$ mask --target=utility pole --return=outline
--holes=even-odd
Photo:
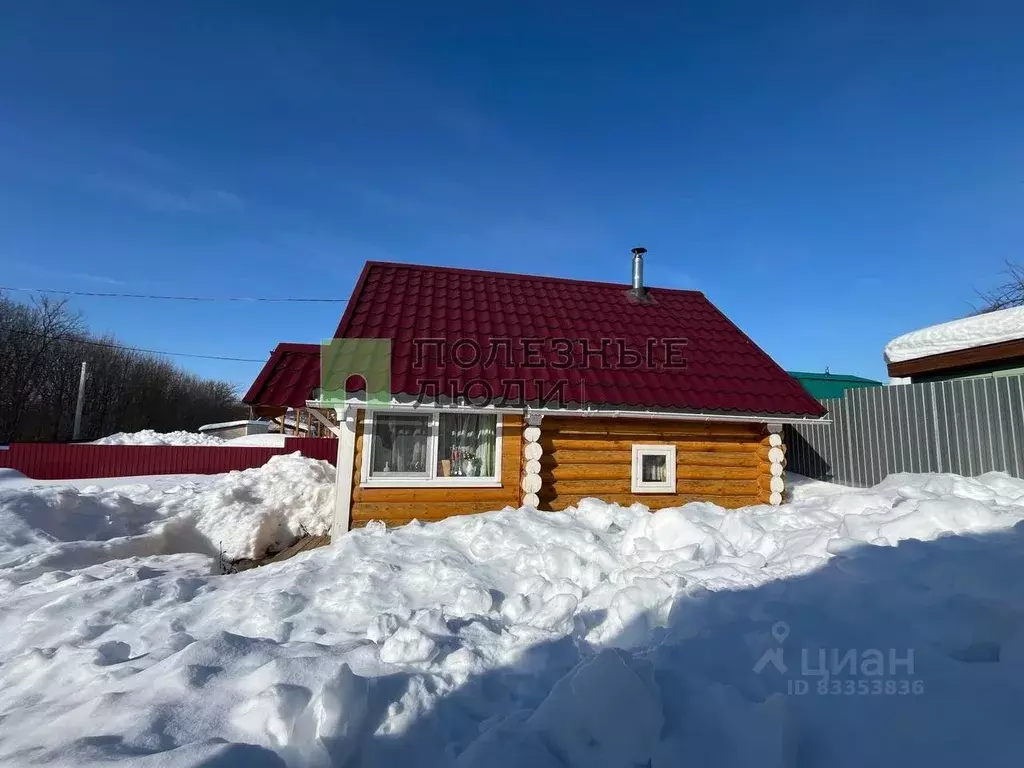
[[[79,440],[81,435],[81,424],[83,412],[87,370],[87,362],[83,361],[81,365],[80,377],[78,391],[73,430],[73,440]]]

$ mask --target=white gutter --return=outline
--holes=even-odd
[[[759,422],[785,424],[830,424],[832,420],[826,417],[815,418],[757,414],[745,415],[720,414],[701,412],[679,412],[649,411],[585,409],[535,409],[527,408],[525,413],[546,416],[570,416],[589,417],[636,418],[712,422]]]
[[[357,408],[381,410],[391,409],[395,410],[442,411],[457,410],[463,412],[524,414],[524,407],[499,407],[491,405],[483,406],[465,405],[449,403],[418,403],[414,400],[404,402],[395,400],[386,405],[367,405],[366,401],[350,399],[349,400],[328,402],[314,401],[306,401],[306,407],[312,409],[342,409],[352,407]]]
[[[519,413],[529,416],[570,416],[598,418],[633,418],[709,422],[752,422],[782,424],[832,424],[831,419],[825,416],[819,418],[756,414],[741,415],[692,412],[649,411],[614,409],[544,409],[515,407],[501,408],[494,406],[477,407],[448,404],[422,404],[393,402],[390,406],[376,406],[383,409],[437,411],[450,410],[471,411],[481,413]],[[309,408],[367,407],[364,401],[353,400],[329,404],[312,401],[306,402]]]

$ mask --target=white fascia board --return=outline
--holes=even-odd
[[[727,422],[789,424],[831,424],[831,419],[826,416],[816,418],[770,414],[723,414],[692,411],[655,411],[642,409],[564,408],[549,408],[478,406],[439,402],[417,404],[414,399],[403,401],[395,399],[387,406],[367,405],[364,401],[352,399],[339,403],[322,403],[315,401],[307,401],[307,408],[339,408],[354,407],[372,410],[393,410],[430,412],[439,411],[457,411],[471,413],[515,413],[530,416],[564,416],[606,418],[633,418],[709,422]]]

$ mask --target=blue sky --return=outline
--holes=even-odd
[[[347,296],[365,259],[386,259],[626,282],[632,245],[648,247],[648,284],[701,289],[786,368],[883,376],[882,347],[896,334],[967,313],[978,289],[993,286],[1005,260],[1021,260],[1024,241],[1024,5],[981,0],[969,3],[920,2],[512,3],[429,3],[192,3],[154,4],[5,2],[0,40],[0,284],[74,290],[208,295]],[[263,359],[277,341],[316,341],[333,330],[343,305],[161,303],[75,299],[94,329],[146,348]],[[192,370],[247,386],[260,368],[255,364],[181,359]]]

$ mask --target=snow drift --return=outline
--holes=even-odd
[[[223,438],[213,435],[183,431],[162,433],[151,430],[143,430],[138,432],[126,433],[118,433],[93,441],[93,445],[177,446],[220,447],[285,447],[286,435],[279,433],[269,433],[246,435],[233,438]]]
[[[213,435],[184,431],[177,431],[162,433],[149,429],[128,433],[122,432],[107,436],[94,441],[90,444],[99,445],[126,445],[175,446],[220,446],[225,444],[225,440]]]
[[[141,483],[74,486],[69,484],[30,485],[31,480],[0,486],[0,566],[25,577],[46,568],[77,568],[118,558],[192,552],[232,559],[255,558],[286,546],[304,533],[319,534],[328,530],[333,513],[334,469],[329,463],[294,455],[274,456],[262,467],[207,477],[193,476],[169,487],[166,478],[153,485]]]
[[[653,513],[589,499],[562,513],[506,510],[389,530],[379,523],[341,537],[337,545],[239,575],[213,576],[202,555],[132,557],[73,570],[50,570],[29,581],[0,577],[0,762],[78,765],[336,765],[591,766],[976,765],[1017,764],[1022,745],[1016,705],[1024,689],[1024,525],[1024,482],[993,473],[979,478],[900,474],[871,489],[854,490],[818,483],[800,484],[790,505],[727,510],[703,502]],[[922,692],[890,693],[847,695],[789,690],[801,677],[801,650],[862,653],[871,648],[915,655],[909,673]],[[759,659],[782,644],[789,670],[756,669]],[[279,480],[298,493],[295,480],[282,473]],[[128,517],[123,526],[150,525]]]

